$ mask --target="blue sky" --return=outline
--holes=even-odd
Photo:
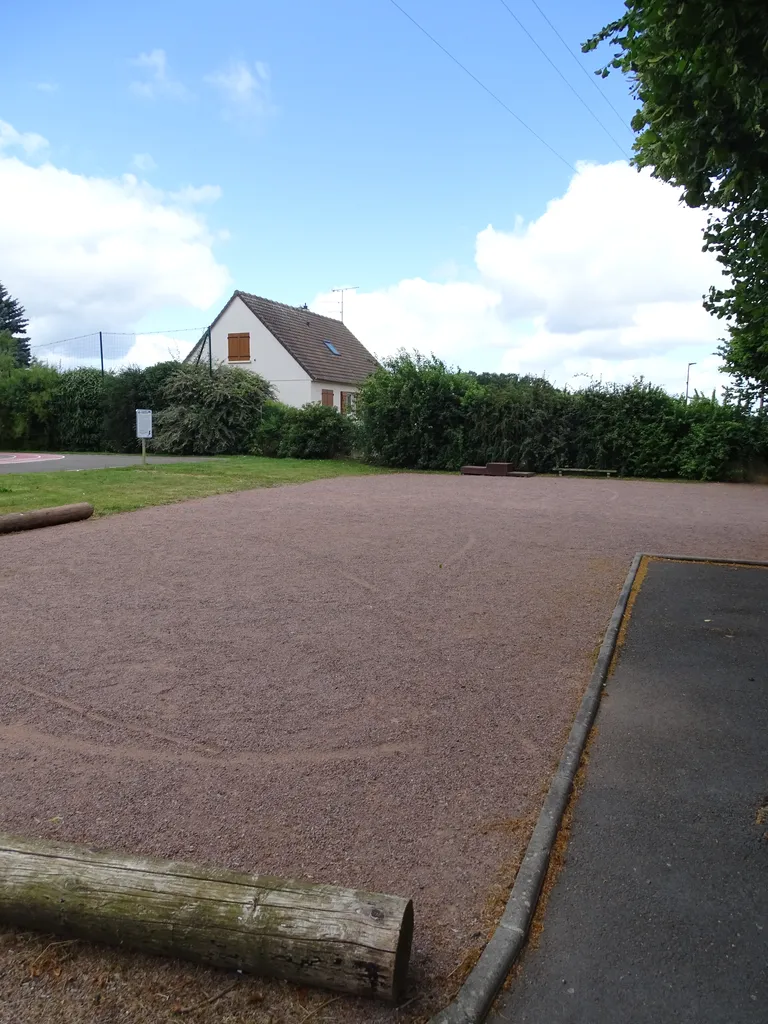
[[[89,179],[117,180],[129,172],[168,197],[188,186],[217,188],[197,201],[195,216],[204,219],[214,260],[229,271],[229,285],[297,304],[305,301],[333,313],[328,289],[343,284],[358,284],[364,296],[410,280],[477,282],[483,276],[476,262],[477,235],[490,224],[500,233],[542,217],[549,201],[564,196],[574,173],[502,109],[411,24],[388,0],[297,0],[205,3],[194,1],[119,5],[79,2],[63,5],[46,0],[33,5],[14,5],[4,12],[4,33],[18,44],[7,49],[0,70],[0,118],[21,133],[37,133],[48,141],[47,149],[26,156]],[[601,165],[622,159],[622,152],[597,124],[497,0],[401,0],[404,7],[574,166],[582,160]],[[506,1],[628,153],[633,136],[574,64],[531,0]],[[572,48],[620,12],[620,0],[537,0]],[[91,329],[156,329],[204,322],[222,303],[218,296],[203,310],[168,295],[168,302],[135,306],[133,322],[78,324]],[[625,81],[613,74],[601,87],[628,122],[634,110]],[[487,358],[501,365],[500,345],[483,345]],[[584,66],[597,67],[601,57],[589,55]],[[99,306],[100,318],[108,317],[109,302]],[[14,275],[0,263],[0,280]]]

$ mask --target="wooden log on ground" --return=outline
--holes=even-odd
[[[91,504],[84,502],[25,512],[11,513],[0,515],[0,534],[72,522],[89,518],[94,510]]]
[[[0,921],[11,925],[191,960],[213,966],[286,979],[299,983],[396,1002],[406,980],[413,929],[413,913],[411,900],[333,886],[312,884],[116,853],[98,852],[74,845],[0,835]]]

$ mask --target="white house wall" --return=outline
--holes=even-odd
[[[309,376],[245,304],[236,296],[211,330],[212,362],[244,368],[260,374],[274,386],[276,399],[292,406],[299,407],[313,400],[312,391],[313,385]],[[228,334],[246,332],[250,334],[250,361],[228,361]]]
[[[334,399],[333,403],[336,408],[340,408],[340,396],[342,391],[356,394],[359,386],[350,384],[341,384],[337,382],[329,382],[311,381],[311,397],[308,401],[317,402],[322,402],[322,390],[332,390],[334,395]]]

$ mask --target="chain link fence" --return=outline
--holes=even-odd
[[[100,331],[41,344],[31,343],[31,356],[38,361],[52,366],[61,371],[85,367],[101,369],[102,373],[114,372],[129,366],[144,367],[168,360],[187,360],[201,345],[205,352],[204,359],[208,360],[208,350],[205,344],[208,336],[207,326],[181,329],[149,332],[118,332]]]

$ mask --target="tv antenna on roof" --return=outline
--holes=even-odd
[[[352,291],[357,290],[360,286],[344,286],[346,287],[335,288],[331,288],[332,292],[341,294],[341,322],[344,323],[344,293],[347,291]]]

